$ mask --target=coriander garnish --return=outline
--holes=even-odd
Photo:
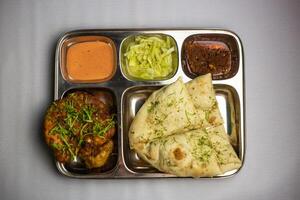
[[[103,122],[95,122],[94,126],[93,127],[93,133],[100,137],[104,137],[104,134],[112,128],[113,128],[115,124],[114,117],[113,115],[112,117],[108,119]]]
[[[148,112],[152,112],[154,109],[159,103],[159,101],[153,101],[155,102],[150,102],[150,105],[147,110]]]
[[[86,122],[93,122],[92,117],[93,114],[96,110],[91,106],[87,106],[83,108],[82,111],[83,111],[82,120]]]

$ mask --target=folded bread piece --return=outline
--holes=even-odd
[[[240,162],[228,140],[226,134],[224,138],[224,130],[223,126],[218,126],[220,127],[213,128],[208,131],[198,129],[191,131],[176,134],[161,138],[156,139],[148,143],[144,146],[143,150],[138,152],[141,157],[153,166],[159,170],[180,176],[187,176],[198,177],[207,176],[209,177],[219,175],[231,170],[239,168],[241,163]]]
[[[143,105],[138,112],[135,117],[131,125],[129,132],[129,140],[131,148],[135,149],[140,147],[144,144],[154,139],[164,137],[173,134],[177,132],[181,132],[185,130],[189,130],[195,127],[201,128],[205,123],[207,127],[208,125],[205,119],[205,113],[200,111],[197,113],[194,104],[190,95],[181,78],[175,82],[152,93],[152,94]]]
[[[146,144],[144,149],[140,152],[138,152],[141,157],[148,162],[153,166],[159,170],[165,172],[177,175],[178,176],[191,176],[195,177],[206,176],[212,176],[217,175],[222,173],[218,164],[216,154],[209,140],[207,132],[202,131],[199,129],[191,131],[172,135],[162,138],[156,139]]]
[[[229,141],[228,136],[225,131],[222,118],[219,110],[214,91],[210,74],[197,78],[185,84],[180,78],[175,82],[153,93],[147,100],[138,112],[133,121],[129,130],[129,138],[130,148],[136,151],[138,155],[160,171],[186,177],[209,177],[219,175],[231,170],[237,169],[241,166],[241,162],[237,156]]]
[[[206,121],[210,124],[210,127],[214,127],[223,124],[223,120],[221,116],[216,98],[215,92],[213,87],[212,82],[211,74],[205,74],[207,75],[200,76],[190,81],[185,84],[189,94],[191,97],[194,105],[197,111],[205,113],[205,117]]]

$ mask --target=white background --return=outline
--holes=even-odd
[[[54,1],[44,0],[30,1],[0,0],[0,199],[47,200],[74,199],[187,199],[300,199],[300,132],[299,128],[300,118],[300,12],[300,1],[213,1],[150,1],[98,1],[62,0]],[[59,174],[55,168],[53,159],[42,139],[42,123],[44,112],[53,98],[53,84],[54,50],[57,40],[64,32],[76,29],[95,28],[147,28],[223,28],[232,30],[239,35],[244,46],[245,59],[247,148],[245,166],[239,174],[231,178],[215,180],[171,179],[133,180],[80,180],[67,178]]]

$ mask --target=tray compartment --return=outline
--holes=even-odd
[[[225,34],[214,34],[195,34],[188,37],[184,40],[182,47],[182,52],[181,57],[182,67],[184,72],[188,77],[193,78],[211,72],[213,80],[219,80],[228,79],[233,77],[237,74],[239,67],[239,61],[240,57],[238,44],[236,40],[233,36]],[[195,72],[191,67],[191,64],[200,71]],[[197,52],[192,55],[191,56],[191,52]],[[218,72],[217,69],[221,69]]]
[[[241,133],[240,123],[241,119],[240,117],[241,109],[240,105],[239,96],[237,92],[234,88],[229,85],[219,84],[214,85],[214,87],[216,94],[216,96],[221,114],[223,118],[224,122],[225,129],[229,137],[231,145],[233,146],[237,154],[242,161],[242,152],[241,150],[242,142],[240,137]]]
[[[126,90],[123,94],[122,99],[122,125],[123,123],[122,130],[122,145],[123,143],[122,155],[124,159],[124,164],[127,169],[133,172],[138,173],[159,173],[159,171],[154,168],[149,164],[140,158],[137,153],[130,149],[129,146],[128,132],[133,119],[136,114],[141,107],[149,96],[156,90],[162,86],[136,86]]]
[[[106,163],[106,164],[101,167],[92,169],[88,169],[84,167],[84,164],[79,161],[77,162],[73,162],[69,164],[65,164],[57,163],[57,165],[60,171],[64,174],[68,176],[80,176],[84,177],[86,175],[99,175],[112,173],[115,169],[117,165],[119,152],[118,144],[119,140],[119,130],[116,126],[116,132],[112,139],[114,143],[114,147],[112,153],[108,159]],[[62,97],[63,97],[74,92],[86,92],[95,96],[96,97],[111,108],[111,113],[117,113],[116,94],[115,96],[114,92],[109,89],[105,88],[94,88],[87,87],[85,88],[73,88],[65,91],[62,95]],[[117,123],[118,125],[118,121],[117,119]]]
[[[128,89],[123,93],[122,100],[122,120],[123,124],[122,129],[122,155],[124,160],[124,164],[128,170],[134,173],[161,173],[139,157],[136,152],[135,152],[129,148],[129,144],[128,133],[131,123],[139,109],[150,95],[162,86],[136,86]],[[241,132],[239,122],[240,111],[239,100],[238,94],[234,88],[228,85],[220,84],[215,84],[214,87],[218,103],[224,122],[225,129],[229,136],[231,142],[236,152],[240,159],[242,159],[242,153],[241,148],[242,144],[240,138]],[[232,170],[234,171],[227,172],[226,175],[236,174],[237,170]],[[220,177],[224,175],[219,175]]]
[[[115,42],[114,44],[113,40],[108,37],[99,35],[78,35],[80,36],[76,36],[65,38],[63,42],[62,42],[60,54],[60,67],[61,73],[64,79],[69,82],[74,83],[89,83],[104,82],[110,80],[115,74],[117,67],[117,56]],[[90,80],[75,80],[71,78],[68,72],[67,67],[67,55],[69,50],[72,45],[74,45],[86,42],[95,42],[98,41],[106,43],[111,46],[112,49],[113,65],[112,73],[104,78],[100,79]]]
[[[142,34],[134,34],[127,37],[123,40],[120,46],[119,56],[120,64],[120,68],[123,75],[127,80],[134,81],[144,81],[148,82],[155,81],[162,81],[170,79],[175,75],[178,69],[179,65],[179,61],[178,47],[175,39],[169,35],[164,34],[160,33],[150,33],[144,34],[146,33]],[[168,76],[154,79],[150,80],[131,76],[127,69],[126,58],[124,55],[130,43],[134,42],[136,36],[143,36],[147,37],[152,36],[157,36],[163,38],[163,39],[168,38],[170,39],[171,43],[175,48],[175,50],[172,54],[172,66],[173,70]]]

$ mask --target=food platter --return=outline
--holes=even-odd
[[[212,29],[132,29],[124,30],[120,29],[108,30],[96,29],[98,30],[78,30],[69,32],[63,35],[58,42],[56,50],[55,63],[54,94],[54,100],[57,100],[74,91],[84,91],[95,94],[100,93],[104,93],[111,99],[116,114],[117,126],[116,133],[113,138],[115,146],[113,151],[105,166],[95,169],[89,170],[70,164],[63,164],[57,161],[56,166],[61,173],[69,177],[78,178],[152,178],[177,177],[173,175],[160,172],[144,161],[132,150],[129,147],[128,130],[133,119],[139,109],[152,92],[164,86],[172,83],[181,77],[185,83],[195,77],[186,66],[185,55],[186,50],[184,47],[186,40],[195,35],[204,38],[213,42],[221,42],[225,44],[229,47],[231,55],[233,68],[230,75],[213,79],[213,86],[215,90],[218,103],[230,141],[243,165],[245,153],[245,122],[244,77],[243,54],[241,41],[235,33],[226,30]],[[154,35],[169,36],[173,39],[177,54],[175,71],[164,79],[156,80],[133,79],[124,69],[124,55],[127,43],[132,40],[131,38],[138,35]],[[108,79],[101,81],[78,82],[70,81],[66,76],[64,68],[66,58],[65,53],[66,44],[71,41],[73,43],[80,42],[81,37],[88,37],[90,41],[94,38],[101,37],[109,38],[114,47],[114,52],[115,68],[113,73]],[[242,168],[238,168],[212,178],[227,177],[236,173]]]

